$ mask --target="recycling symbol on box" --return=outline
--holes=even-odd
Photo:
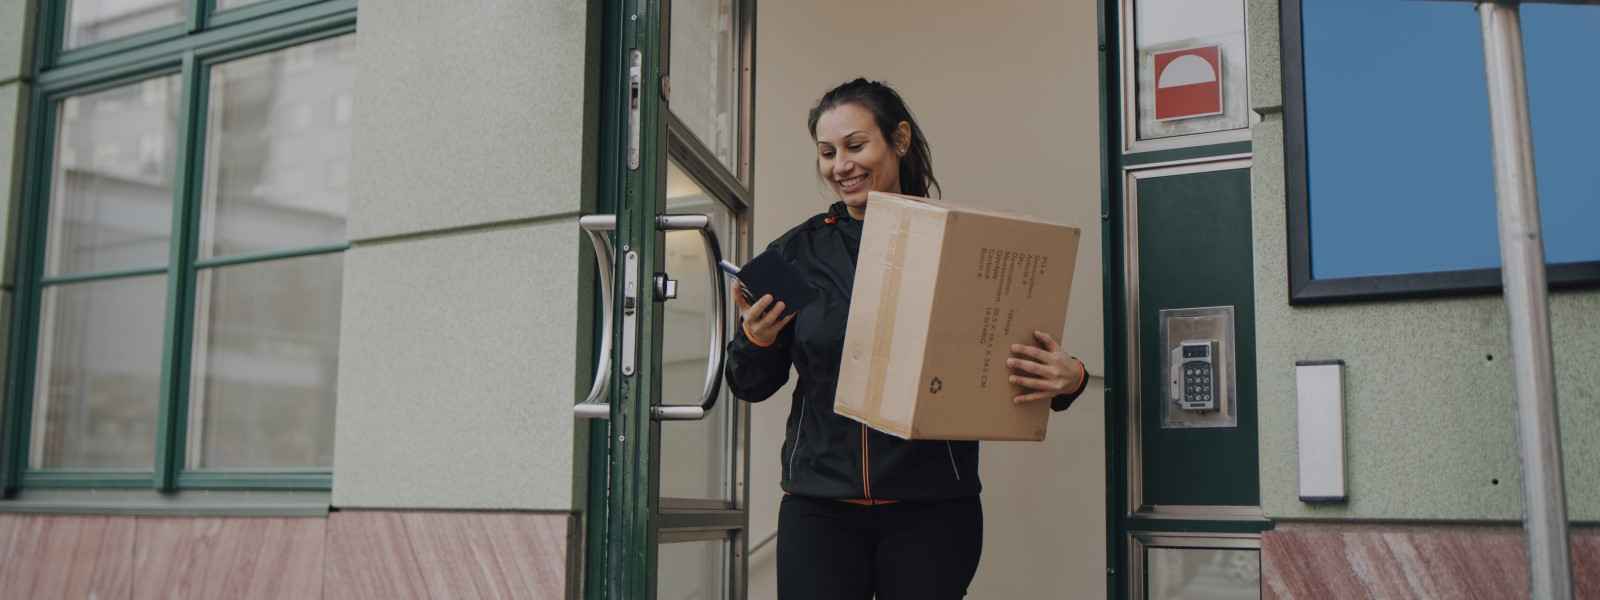
[[[935,377],[931,380],[929,388],[930,392],[936,394],[940,392],[943,387],[943,382],[939,377]]]

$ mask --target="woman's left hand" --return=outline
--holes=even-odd
[[[1038,346],[1014,344],[1010,348],[1014,356],[1006,361],[1012,373],[1008,381],[1031,391],[1015,397],[1013,402],[1019,404],[1051,399],[1056,396],[1078,388],[1086,374],[1084,366],[1080,361],[1065,354],[1051,336],[1043,332],[1034,331]]]

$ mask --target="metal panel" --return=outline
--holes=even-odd
[[[1249,231],[1248,159],[1199,162],[1127,172],[1124,179],[1124,260],[1129,418],[1127,423],[1128,515],[1157,516],[1155,506],[1164,506],[1166,515],[1225,520],[1258,516],[1259,491],[1256,480],[1256,443],[1254,382],[1253,283],[1249,237],[1237,234]],[[1156,354],[1156,311],[1180,301],[1182,306],[1229,305],[1237,306],[1239,429],[1203,431],[1160,430],[1145,390],[1165,380],[1165,374],[1149,372],[1161,362]],[[1174,176],[1183,180],[1148,192],[1162,194],[1141,199],[1140,189]],[[1203,256],[1219,251],[1223,254],[1188,266],[1176,261]],[[1241,462],[1227,467],[1210,463],[1217,455]],[[1187,249],[1172,246],[1176,243],[1196,243],[1201,239],[1210,247]],[[1149,264],[1154,249],[1163,250],[1159,263]],[[1140,239],[1160,230],[1166,239]],[[1204,231],[1184,233],[1183,227],[1201,227]],[[1219,210],[1206,212],[1200,204],[1205,202]],[[1190,476],[1207,478],[1197,484]],[[1179,486],[1177,473],[1186,474]]]
[[[1343,501],[1346,497],[1344,441],[1344,412],[1343,375],[1344,365],[1342,361],[1298,361],[1296,366],[1297,418],[1297,450],[1299,473],[1299,496],[1302,501]]]

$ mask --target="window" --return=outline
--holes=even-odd
[[[73,0],[43,9],[43,48],[31,118],[34,122],[20,238],[5,425],[6,487],[104,487],[174,489],[325,489],[330,488],[343,260],[349,199],[355,10],[354,1],[260,0]]]
[[[1487,98],[1480,21],[1471,3],[1303,0],[1284,5],[1286,107],[1291,248],[1291,299],[1296,302],[1498,291],[1500,261]],[[1600,136],[1600,123],[1590,114],[1600,83],[1590,76],[1589,57],[1600,54],[1600,7],[1526,3],[1521,9],[1537,176],[1550,281],[1556,286],[1600,283],[1600,239],[1591,232],[1600,219],[1600,171],[1593,168],[1592,140]]]
[[[66,0],[65,49],[74,49],[180,24],[186,20],[190,6],[183,0]]]
[[[1248,58],[1246,32],[1246,3],[1242,0],[1120,0],[1121,23],[1123,152],[1134,153],[1249,141]]]

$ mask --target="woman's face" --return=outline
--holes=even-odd
[[[870,111],[854,103],[846,103],[824,112],[817,121],[816,136],[819,175],[839,198],[857,215],[865,208],[869,191],[897,193],[901,191],[899,172],[901,155],[909,145],[909,125],[902,122],[896,132],[897,145],[885,140]]]

